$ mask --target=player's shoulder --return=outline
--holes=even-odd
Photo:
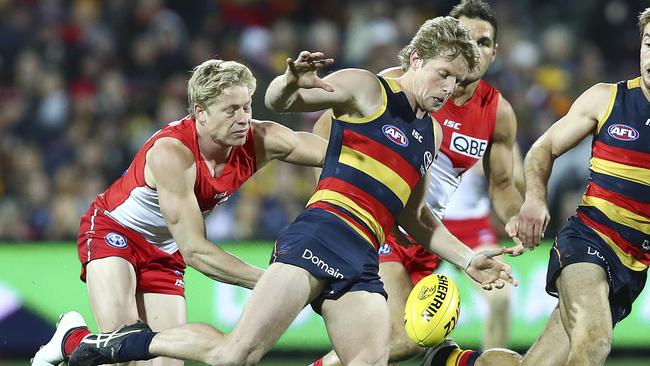
[[[498,98],[501,94],[501,92],[495,87],[488,82],[483,79],[482,78],[479,82],[477,89],[475,92],[483,98],[490,99]]]
[[[593,85],[584,92],[581,97],[587,97],[590,99],[595,98],[600,101],[601,100],[609,100],[612,95],[615,91],[618,86],[618,83],[610,83],[602,82]]]
[[[373,89],[377,89],[378,83],[378,76],[368,70],[357,68],[347,68],[345,69],[338,70],[328,75],[325,79],[329,83],[336,87],[337,85],[351,88],[356,90]]]
[[[177,165],[180,167],[186,167],[192,165],[196,160],[191,150],[183,142],[176,138],[172,137],[162,137],[157,139],[147,154],[147,162],[152,163],[156,166],[162,166]]]
[[[272,137],[280,133],[290,130],[289,128],[277,122],[269,120],[260,120],[252,119],[250,123],[253,136],[257,139],[261,138]]]

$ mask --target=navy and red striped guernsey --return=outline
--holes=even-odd
[[[344,116],[333,116],[328,149],[321,176],[315,192],[307,204],[308,208],[321,208],[336,215],[377,248],[384,241],[386,233],[392,229],[395,217],[404,207],[410,196],[413,187],[418,183],[434,160],[435,146],[435,131],[431,117],[427,113],[421,118],[417,118],[406,97],[395,80],[377,76],[382,92],[382,102],[380,108],[370,116],[359,118],[352,118]]]
[[[611,98],[606,115],[599,122],[592,146],[592,157],[590,161],[590,178],[587,188],[577,212],[577,217],[593,230],[613,249],[624,265],[633,270],[640,271],[646,269],[650,263],[650,105],[640,86],[641,78],[612,84]]]

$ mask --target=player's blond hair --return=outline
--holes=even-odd
[[[449,16],[428,19],[419,29],[409,44],[401,50],[398,56],[401,63],[401,67],[405,72],[410,66],[410,56],[415,49],[418,54],[425,62],[436,57],[442,57],[451,61],[460,56],[465,60],[471,73],[478,66],[479,62],[479,54],[477,45],[470,35],[468,29],[460,25],[458,20]]]
[[[650,6],[640,13],[639,18],[639,22],[638,22],[640,34],[642,38],[645,27],[650,23]]]
[[[212,59],[204,62],[194,68],[191,77],[188,82],[187,91],[190,114],[193,114],[193,105],[199,105],[206,110],[218,97],[222,95],[225,89],[235,86],[243,85],[249,89],[252,95],[256,88],[256,80],[251,71],[248,67],[240,63],[233,61],[227,61]]]

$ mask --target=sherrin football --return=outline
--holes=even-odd
[[[430,347],[438,345],[453,331],[458,321],[460,313],[460,300],[458,288],[450,278],[441,274],[431,274],[418,282],[410,293],[406,303],[404,316],[406,333],[413,342],[423,347]]]

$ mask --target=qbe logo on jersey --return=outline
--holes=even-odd
[[[453,132],[450,143],[450,149],[453,151],[463,155],[472,157],[477,159],[481,158],[484,154],[488,144],[487,140],[480,139],[468,136],[455,132]]]
[[[392,125],[385,125],[382,127],[382,131],[387,138],[392,142],[403,147],[407,147],[409,144],[406,134],[397,127]]]
[[[610,136],[618,140],[625,141],[633,141],[639,139],[639,132],[632,127],[628,126],[624,124],[615,124],[608,127],[607,131]]]

